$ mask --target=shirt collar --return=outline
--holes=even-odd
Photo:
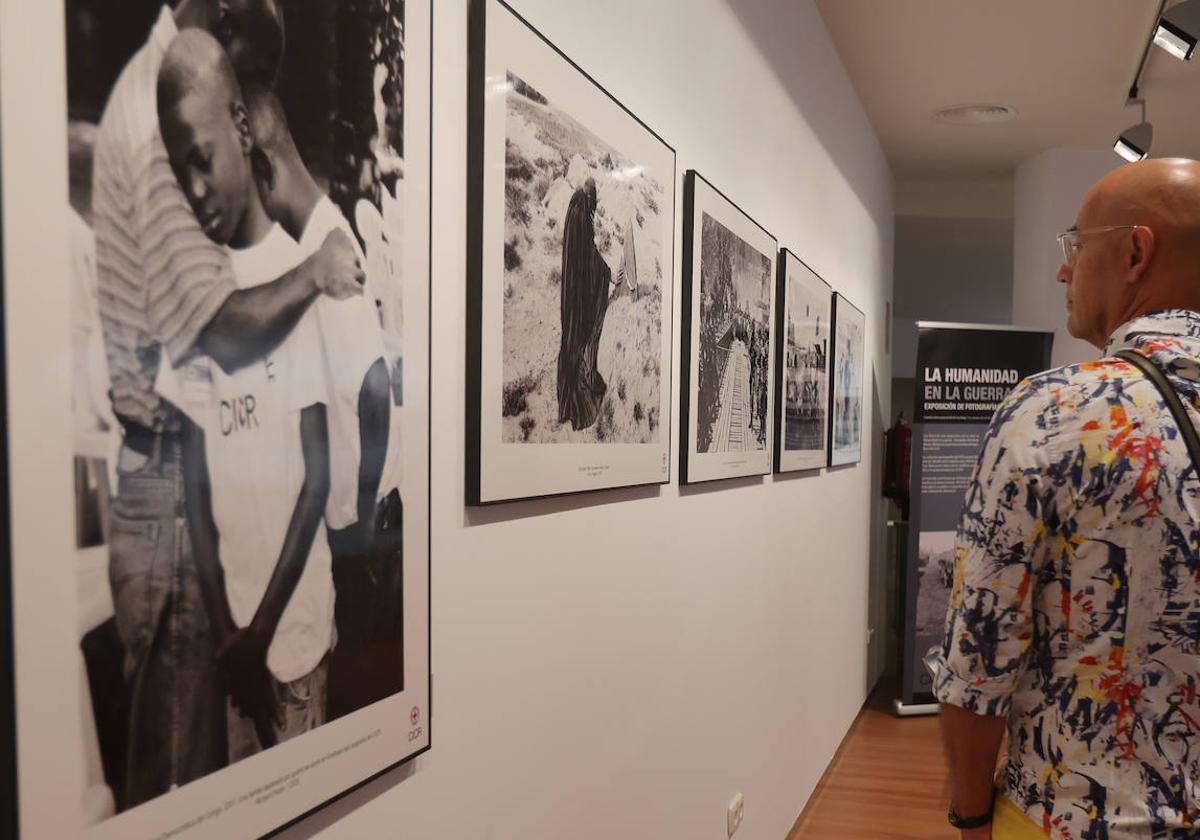
[[[226,247],[238,288],[248,288],[271,281],[292,269],[302,261],[297,244],[277,223],[273,223],[267,233],[259,242],[241,249]]]
[[[1181,337],[1200,339],[1200,312],[1182,309],[1168,309],[1136,317],[1126,322],[1116,329],[1108,339],[1104,349],[1104,355],[1109,356],[1120,350],[1134,347],[1145,342],[1148,338]]]
[[[179,30],[170,7],[164,4],[151,31],[151,39],[164,54],[176,36]]]
[[[327,219],[329,210],[334,210],[340,217],[340,212],[327,195],[323,195],[313,207],[301,233],[299,243],[309,253],[314,253],[323,243],[324,238],[336,225],[336,221]],[[318,235],[322,237],[320,241],[314,241]]]

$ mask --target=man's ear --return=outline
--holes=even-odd
[[[1148,227],[1139,224],[1133,228],[1130,235],[1130,249],[1128,255],[1128,269],[1127,282],[1132,285],[1140,282],[1143,278],[1155,253],[1156,243],[1153,231]]]
[[[249,156],[255,144],[249,121],[248,112],[244,104],[240,101],[233,101],[230,106],[230,114],[238,134],[241,151],[244,156]]]
[[[269,190],[273,190],[275,186],[274,167],[269,157],[260,146],[254,145],[251,149],[249,154],[252,174],[258,184]]]

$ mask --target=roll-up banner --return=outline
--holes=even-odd
[[[901,715],[935,710],[930,676],[921,661],[926,651],[942,641],[953,573],[953,544],[966,489],[974,470],[983,439],[995,409],[1023,378],[1049,368],[1053,334],[1019,327],[919,322],[913,436],[911,520],[905,577],[905,631],[902,696],[895,706]]]

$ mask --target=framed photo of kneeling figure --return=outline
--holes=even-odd
[[[827,463],[827,425],[830,339],[832,334],[832,291],[830,286],[790,250],[785,248],[780,251],[777,324],[776,395],[778,410],[776,421],[775,470],[779,472],[819,469]]]
[[[839,293],[835,293],[833,300],[832,368],[829,407],[829,466],[856,464],[861,458],[863,418],[863,392],[865,381],[865,314]]]
[[[775,282],[778,247],[775,238],[696,172],[689,169],[685,181],[681,412],[681,480],[682,484],[771,473],[774,436]]]
[[[13,513],[0,575],[11,584],[15,633],[17,807],[0,814],[19,814],[20,836],[126,840],[262,837],[430,747],[429,474],[430,203],[432,0],[217,2],[213,0],[56,0],[2,11],[3,126],[23,126],[33,143],[3,142],[6,413]]]
[[[668,481],[670,473],[671,401],[671,344],[675,155],[671,147],[501,0],[473,0],[470,11],[469,134],[468,348],[466,501],[479,504]]]

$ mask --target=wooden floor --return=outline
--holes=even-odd
[[[789,835],[787,840],[883,840],[896,837],[917,840],[957,840],[959,834],[945,821],[949,795],[947,767],[941,749],[937,716],[898,718],[891,713],[891,701],[897,696],[895,680],[886,679],[874,690]]]

